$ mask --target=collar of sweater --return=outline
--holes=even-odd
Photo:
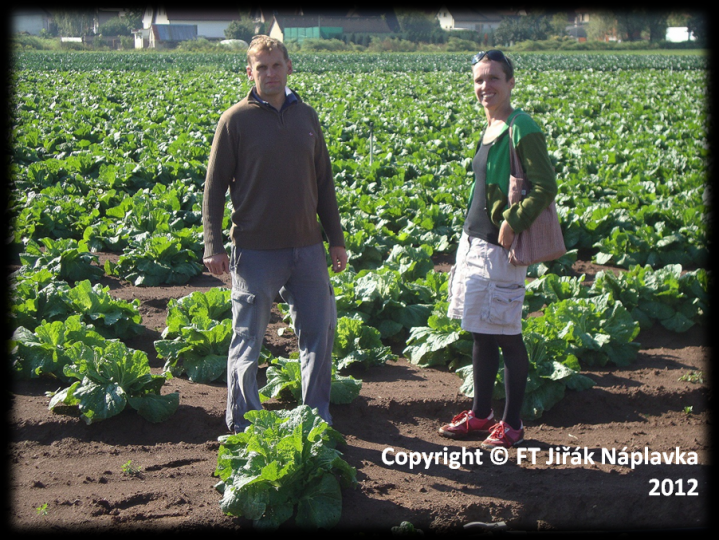
[[[298,97],[289,87],[285,87],[285,94],[286,98],[280,111],[284,109],[293,104],[298,102]],[[253,86],[250,92],[250,97],[259,103],[263,105],[268,106],[274,108],[270,103],[260,98],[256,91],[255,87]]]

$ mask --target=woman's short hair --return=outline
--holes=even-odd
[[[499,62],[506,76],[506,81],[512,78],[514,74],[514,68],[512,63],[508,57],[506,57],[502,51],[495,49],[485,51],[481,51],[472,57],[472,66],[473,66],[482,61],[491,61],[489,60]]]

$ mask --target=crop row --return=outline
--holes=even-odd
[[[86,239],[91,249],[126,250],[134,229],[162,232],[192,229],[194,238],[183,237],[183,248],[200,252],[199,205],[210,145],[219,113],[249,91],[248,81],[232,73],[203,74],[180,72],[144,73],[138,83],[136,74],[121,71],[79,72],[18,71],[15,79],[11,209],[17,217],[13,229],[15,244],[44,237]],[[528,72],[520,79],[513,99],[543,126],[560,187],[557,200],[568,249],[585,250],[600,263],[628,267],[634,264],[705,266],[707,254],[707,182],[708,153],[706,73],[701,71],[639,71],[610,72]],[[376,265],[387,257],[393,245],[432,245],[436,251],[451,251],[456,242],[471,180],[471,157],[482,123],[467,73],[402,73],[388,74],[294,74],[290,84],[319,112],[332,158],[342,216],[356,267]],[[144,252],[159,248],[132,246]]]
[[[106,70],[139,72],[172,70],[187,71],[199,70],[244,73],[246,64],[244,53],[157,53],[139,54],[135,52],[90,52],[79,54],[69,54],[65,52],[27,51],[15,54],[13,58],[15,69],[71,71],[99,71]],[[336,53],[296,53],[292,54],[294,71],[311,73],[340,72],[464,72],[473,53],[360,53],[356,54]],[[564,54],[552,52],[547,54],[512,53],[511,57],[519,71],[545,70],[584,70],[609,71],[655,69],[688,70],[706,70],[708,65],[707,56],[702,54],[669,55],[665,54],[620,54],[608,53]]]
[[[529,283],[523,318],[523,334],[530,353],[530,389],[523,416],[534,420],[563,396],[565,388],[586,389],[592,382],[580,374],[582,366],[631,365],[641,345],[634,341],[640,330],[657,324],[678,333],[704,322],[708,307],[708,275],[703,269],[684,273],[679,265],[671,265],[656,271],[638,265],[616,277],[612,272],[600,272],[591,287],[582,285],[583,277],[561,277],[551,272]],[[13,370],[19,378],[53,377],[67,382],[75,378],[91,383],[91,398],[85,420],[89,423],[113,416],[122,410],[103,397],[108,385],[123,387],[122,394],[132,394],[125,381],[136,382],[138,369],[157,392],[161,377],[150,377],[147,358],[125,348],[113,349],[109,359],[105,352],[142,331],[139,303],[114,300],[107,289],[86,279],[72,286],[63,280],[62,268],[54,267],[37,269],[23,256],[24,267],[16,273],[11,301],[16,330],[13,336]],[[434,271],[430,246],[417,250],[401,248],[378,270],[349,271],[332,277],[339,319],[333,351],[332,403],[349,403],[360,394],[361,382],[338,373],[356,362],[371,367],[397,358],[385,343],[405,344],[403,355],[419,367],[446,366],[468,379],[462,390],[471,396],[471,336],[446,316],[447,274]],[[169,301],[165,330],[155,344],[157,356],[166,360],[163,372],[167,376],[186,376],[196,384],[225,380],[227,355],[232,335],[230,290],[217,288]],[[269,363],[267,386],[261,390],[262,400],[277,397],[300,397],[301,379],[298,358],[275,358],[265,350],[263,359]],[[63,393],[64,405],[79,405],[81,400],[69,402]],[[287,306],[280,304],[280,310],[287,316]],[[164,409],[156,418],[167,419]],[[88,260],[82,266],[95,268]],[[120,357],[122,367],[113,367]]]

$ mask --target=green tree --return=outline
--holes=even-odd
[[[124,18],[126,20],[128,27],[132,30],[137,30],[142,28],[143,9],[133,8],[131,9],[127,9]]]
[[[240,39],[249,43],[254,35],[256,34],[254,21],[248,16],[242,15],[238,20],[232,21],[224,31],[225,37],[228,39]]]
[[[559,12],[552,15],[549,23],[551,28],[552,34],[557,37],[564,37],[567,33],[566,29],[569,23],[567,15],[565,12]]]
[[[628,11],[619,11],[615,12],[617,24],[617,29],[622,39],[628,41],[637,41],[642,38],[641,34],[647,27],[647,21],[645,11],[638,9]]]
[[[622,38],[631,41],[636,41],[642,39],[643,34],[648,35],[650,41],[654,42],[664,40],[666,36],[666,30],[668,25],[669,11],[639,9],[635,9],[630,11],[616,11],[615,15],[617,23],[617,28]]]
[[[550,20],[548,17],[542,14],[528,14],[523,16],[517,16],[505,17],[500,23],[495,33],[495,41],[499,43],[507,45],[528,40],[544,40],[549,38],[553,32]]]
[[[132,27],[129,26],[128,21],[124,18],[114,17],[99,26],[99,33],[103,36],[129,36],[132,32]]]
[[[668,21],[668,25],[674,27],[681,27],[688,26],[688,22],[691,16],[689,13],[675,12],[669,13]]]
[[[647,13],[645,17],[649,34],[649,38],[651,42],[662,41],[666,39],[666,35],[668,24],[669,13],[660,11],[652,11]]]
[[[54,10],[52,13],[52,18],[57,27],[59,35],[70,37],[80,37],[92,34],[92,30],[94,19],[94,11],[89,9],[87,10]]]
[[[495,44],[509,45],[515,42],[522,41],[521,34],[519,16],[508,16],[503,18],[494,33],[495,40]]]
[[[687,21],[687,26],[689,31],[693,34],[697,41],[704,42],[707,38],[707,28],[706,21],[705,17],[703,13],[695,13],[690,16]]]
[[[400,38],[417,43],[419,42],[430,43],[444,43],[447,39],[446,33],[441,27],[438,19],[432,15],[427,14],[420,11],[412,10],[398,10],[396,11],[401,31]]]
[[[551,22],[551,17],[541,13],[537,14],[527,14],[522,20],[525,28],[530,40],[546,40],[553,34],[553,30]]]
[[[617,33],[617,25],[616,18],[613,13],[606,11],[598,11],[590,14],[589,21],[586,28],[588,39],[596,41],[604,41],[607,36],[615,36]]]

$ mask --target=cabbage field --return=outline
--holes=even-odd
[[[531,114],[544,130],[558,179],[557,207],[568,251],[560,260],[530,267],[523,326],[531,363],[524,411],[528,444],[545,459],[555,450],[585,458],[537,468],[518,448],[509,451],[509,464],[489,466],[489,475],[505,487],[495,490],[477,478],[488,465],[446,466],[448,452],[459,446],[437,437],[437,427],[471,402],[471,337],[446,316],[447,273],[458,241],[473,175],[470,161],[485,119],[474,97],[467,54],[324,54],[295,56],[289,86],[317,110],[330,153],[349,258],[347,271],[332,276],[339,316],[332,392],[335,420],[331,428],[298,403],[299,365],[285,304],[277,303],[262,362],[264,412],[254,414],[249,432],[231,437],[224,426],[224,376],[231,329],[228,277],[212,278],[202,264],[201,200],[210,146],[219,114],[249,92],[242,55],[24,52],[15,54],[10,72],[9,260],[9,365],[11,372],[11,524],[20,529],[233,529],[337,528],[390,530],[397,527],[453,532],[472,522],[492,522],[518,531],[551,528],[701,528],[707,526],[708,424],[707,326],[709,299],[710,183],[708,65],[705,55],[517,54],[513,104]],[[560,478],[573,490],[556,495],[572,507],[550,510],[544,502]],[[642,511],[626,516],[627,503],[614,490],[647,503]],[[501,372],[494,391],[500,411],[504,390]],[[624,411],[625,417],[597,418],[597,410]],[[431,456],[425,462],[414,471],[407,456]],[[582,484],[605,485],[592,495]]]

